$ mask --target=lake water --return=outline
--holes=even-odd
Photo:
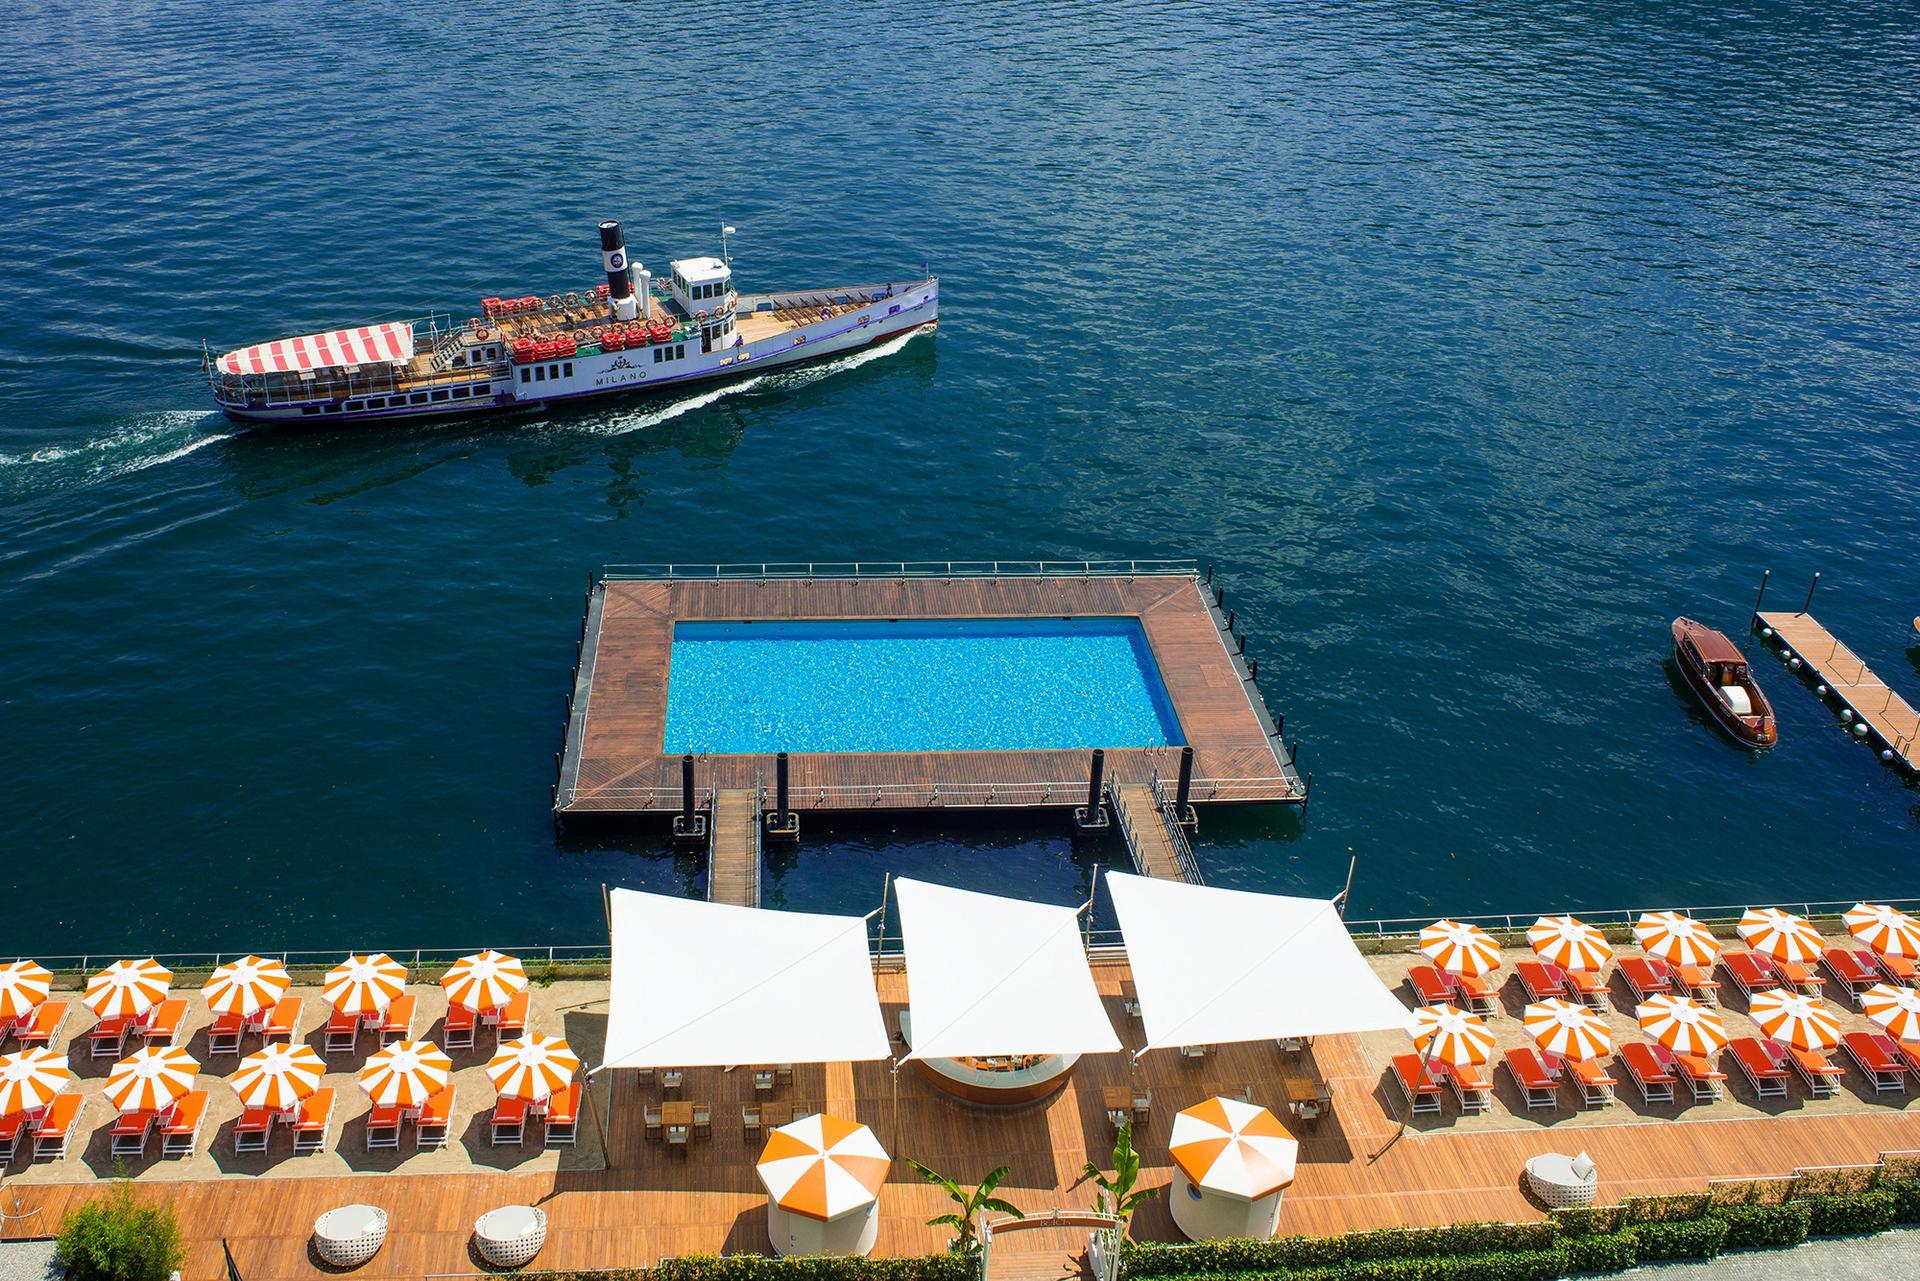
[[[1782,746],[1753,758],[1720,741],[1663,664],[1670,618],[1685,611],[1738,635],[1763,568],[1789,603],[1823,570],[1816,611],[1898,687],[1920,691],[1920,261],[1920,12],[1908,4],[873,5],[765,11],[702,3],[560,14],[541,8],[18,3],[0,24],[0,288],[0,849],[8,914],[0,953],[591,942],[603,883],[697,892],[702,870],[646,837],[558,841],[548,797],[587,575],[603,562],[1187,556],[1213,562],[1314,788],[1311,810],[1209,816],[1197,852],[1215,884],[1331,895],[1355,855],[1358,916],[1913,894],[1920,876],[1920,791],[1881,766],[1770,658],[1757,667],[1781,714]],[[723,218],[744,290],[940,274],[944,308],[938,335],[692,397],[498,425],[244,433],[205,410],[201,350],[594,281],[597,220],[614,215],[645,263],[715,251]],[[1077,846],[1054,822],[821,828],[769,869],[771,904],[869,911],[889,870],[1070,903],[1112,847]]]

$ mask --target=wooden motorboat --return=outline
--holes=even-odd
[[[1687,684],[1720,726],[1730,736],[1746,747],[1766,747],[1777,742],[1777,727],[1772,708],[1751,673],[1745,656],[1725,634],[1683,616],[1672,622],[1674,658]]]

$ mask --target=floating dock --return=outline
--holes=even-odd
[[[1889,763],[1896,763],[1910,773],[1920,771],[1920,715],[1901,695],[1886,684],[1857,655],[1803,608],[1800,612],[1754,611],[1753,627],[1783,650],[1782,657],[1790,661],[1798,657],[1837,702],[1852,713],[1851,722],[1864,725],[1877,741],[1875,745]]]
[[[685,810],[682,758],[663,751],[674,624],[683,621],[780,621],[844,619],[1133,617],[1139,619],[1183,736],[1193,753],[1189,805],[1256,802],[1304,804],[1310,788],[1257,686],[1258,669],[1209,575],[1190,562],[942,563],[608,568],[591,585],[554,793],[556,815],[677,815]],[[789,759],[788,809],[802,811],[1084,808],[1089,796],[1090,750],[793,753]],[[762,813],[776,794],[776,757],[770,754],[714,755],[695,758],[694,808],[711,815],[719,792],[750,791]],[[1110,803],[1116,789],[1139,787],[1171,801],[1183,754],[1181,747],[1107,748],[1102,796]],[[722,868],[715,862],[715,898],[722,892]],[[1144,834],[1160,819],[1135,824]]]

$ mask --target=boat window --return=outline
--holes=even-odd
[[[531,381],[531,370],[523,367],[520,371],[520,381],[526,383]]]
[[[573,366],[571,362],[567,362],[564,366],[564,371],[566,377],[573,377]]]
[[[534,372],[536,381],[544,381],[546,376],[546,366],[536,366]]]
[[[344,408],[348,411],[358,411],[363,408],[363,403],[358,401],[350,401],[345,404]]]
[[[382,408],[386,405],[386,400],[383,396],[378,398],[370,398],[364,403],[368,409]]]
[[[450,399],[450,392],[444,388],[431,393],[431,397],[434,402],[443,402]]]
[[[469,393],[465,386],[457,386],[452,389],[452,397],[458,399],[467,397]]]
[[[338,404],[331,404],[324,407],[324,412],[330,414],[334,414],[342,412],[342,406]]]
[[[410,403],[415,404],[422,404],[427,403],[428,396],[424,393],[412,393],[409,398]]]
[[[305,406],[301,411],[303,415],[317,415],[320,411],[320,406]]]

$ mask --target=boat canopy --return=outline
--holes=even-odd
[[[346,367],[386,362],[405,363],[414,355],[413,325],[409,322],[395,322],[277,340],[229,352],[219,358],[217,368],[227,374],[299,373],[319,369]]]
[[[1710,628],[1697,626],[1689,632],[1689,637],[1696,651],[1705,663],[1745,664],[1746,659],[1739,649],[1723,634]]]

